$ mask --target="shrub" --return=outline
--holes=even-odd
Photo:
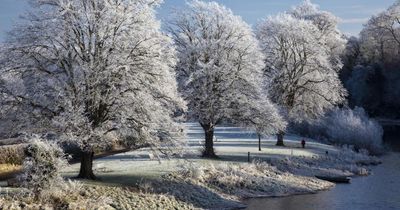
[[[382,145],[383,129],[375,120],[370,119],[366,113],[363,108],[356,107],[354,110],[348,109],[336,109],[331,112],[325,117],[323,123],[327,133],[328,139],[336,143],[354,145],[357,150],[363,148],[368,150],[373,153],[381,153],[383,149]]]
[[[298,124],[291,125],[291,131],[303,136],[313,138],[320,141],[333,143],[340,145],[354,145],[355,150],[366,149],[373,154],[381,154],[383,151],[382,141],[383,133],[383,129],[378,122],[369,118],[363,108],[357,107],[353,110],[346,108],[341,109],[337,108],[328,113],[322,118],[312,122],[305,122]]]
[[[31,139],[29,144],[25,150],[26,157],[23,163],[23,173],[20,177],[22,182],[22,186],[28,188],[33,194],[37,198],[41,195],[44,190],[48,190],[54,188],[58,185],[63,182],[63,180],[60,174],[61,169],[67,165],[64,153],[60,146],[57,143],[41,139],[35,136]]]
[[[20,144],[18,145],[0,146],[0,164],[5,164],[22,165],[25,156],[24,152],[26,147],[26,144]]]

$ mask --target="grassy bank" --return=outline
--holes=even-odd
[[[203,136],[201,128],[195,124],[187,124],[188,130],[188,143],[182,158],[163,160],[152,159],[151,150],[146,148],[134,151],[115,154],[94,160],[94,170],[100,181],[79,181],[90,194],[79,195],[77,200],[72,199],[68,206],[72,208],[75,201],[95,200],[101,198],[108,199],[107,208],[124,209],[138,208],[137,204],[141,203],[141,209],[173,208],[182,209],[188,208],[211,209],[231,209],[244,207],[243,199],[255,197],[264,197],[285,196],[297,194],[314,193],[334,187],[333,183],[316,179],[314,175],[344,175],[349,176],[368,175],[369,171],[366,165],[378,163],[379,159],[361,153],[357,153],[348,148],[340,148],[316,142],[310,139],[306,139],[306,148],[301,148],[300,142],[302,138],[297,136],[286,136],[286,147],[275,147],[275,137],[264,138],[262,142],[262,151],[258,151],[257,135],[246,132],[239,128],[227,127],[217,128],[216,135],[215,149],[220,159],[203,159],[199,157]],[[63,173],[66,178],[72,178],[78,174],[79,162],[65,169]],[[161,197],[165,200],[156,206]],[[248,152],[252,161],[248,162]]]

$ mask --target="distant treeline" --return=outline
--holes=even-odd
[[[384,12],[370,18],[370,19],[361,32],[359,38],[353,37],[349,38],[346,50],[343,56],[344,65],[340,77],[349,93],[349,104],[351,107],[360,106],[366,109],[369,114],[374,117],[400,118],[400,2],[398,1]]]

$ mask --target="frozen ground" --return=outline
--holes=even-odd
[[[194,123],[187,123],[187,145],[184,149],[184,154],[182,158],[161,161],[154,159],[149,150],[145,148],[140,150],[113,155],[95,160],[94,165],[95,173],[101,180],[92,182],[86,181],[82,187],[76,190],[69,189],[65,196],[61,193],[56,199],[58,203],[67,204],[71,210],[78,206],[85,206],[95,203],[107,209],[132,209],[140,207],[142,209],[235,209],[244,207],[242,200],[246,198],[255,197],[285,196],[296,194],[313,193],[331,188],[335,184],[314,178],[315,175],[367,175],[368,171],[365,165],[377,163],[377,159],[364,154],[356,153],[347,148],[339,148],[332,146],[318,143],[310,139],[305,139],[307,143],[305,149],[301,148],[300,142],[302,138],[288,134],[285,138],[286,147],[275,147],[275,136],[266,137],[262,138],[262,151],[258,151],[258,138],[255,134],[236,127],[218,127],[215,133],[216,137],[215,150],[221,159],[215,160],[205,159],[198,157],[203,146],[203,132],[199,125]],[[20,197],[16,200],[11,197],[0,198],[0,208],[9,209],[12,205],[21,206],[30,200],[25,201]],[[64,176],[73,177],[78,174],[79,164],[73,164],[64,171]],[[251,155],[251,163],[248,162],[248,151]],[[107,201],[104,205],[100,201]],[[32,205],[43,205],[33,203]]]
[[[356,153],[351,150],[318,143],[310,139],[306,139],[306,149],[301,148],[300,142],[302,138],[298,136],[290,135],[285,136],[286,147],[275,147],[275,136],[266,137],[262,138],[262,151],[258,151],[258,138],[255,134],[236,127],[217,127],[215,134],[216,138],[215,149],[220,159],[216,160],[203,159],[199,157],[203,142],[203,132],[200,126],[194,123],[186,123],[188,144],[185,148],[185,154],[183,158],[168,160],[160,160],[152,159],[148,148],[114,155],[96,160],[94,164],[97,177],[101,177],[101,182],[92,182],[92,184],[120,186],[138,186],[143,190],[152,193],[159,193],[172,195],[177,199],[198,208],[235,208],[242,207],[240,200],[248,197],[271,196],[283,196],[295,194],[312,193],[331,188],[334,184],[313,178],[317,175],[368,175],[368,170],[365,165],[377,163],[377,159],[364,154]],[[74,164],[65,171],[66,176],[75,176],[78,172],[79,164]],[[248,164],[248,152],[250,152],[252,163]]]
[[[310,168],[317,174],[319,166],[322,170],[331,168],[341,170],[348,175],[354,174],[358,174],[359,165],[365,165],[376,161],[376,159],[362,154],[355,153],[347,149],[339,148],[329,145],[318,143],[310,139],[306,139],[306,149],[301,148],[300,142],[303,138],[298,136],[290,135],[285,136],[285,141],[286,147],[279,147],[275,146],[276,139],[275,136],[263,137],[262,142],[262,151],[258,151],[258,139],[257,135],[240,128],[232,127],[217,127],[215,134],[216,138],[215,147],[216,152],[221,159],[217,160],[201,159],[199,156],[203,143],[204,134],[200,126],[195,123],[187,123],[187,133],[188,145],[185,149],[185,153],[184,158],[159,161],[155,159],[151,159],[150,150],[146,149],[123,153],[95,160],[94,166],[97,175],[107,182],[119,184],[134,184],[142,179],[154,179],[159,177],[163,174],[176,171],[177,167],[187,162],[193,162],[201,164],[236,163],[246,163],[248,160],[248,152],[250,152],[251,160],[262,160],[268,162],[282,170],[289,171],[285,166],[296,166],[297,170],[290,171],[293,173],[297,173],[301,175],[316,175],[308,172]],[[74,176],[78,172],[79,164],[74,164],[65,171],[66,175]],[[305,167],[303,172],[301,166]]]

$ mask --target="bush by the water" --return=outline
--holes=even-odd
[[[328,113],[322,118],[311,123],[302,123],[304,124],[294,126],[294,131],[302,135],[321,140],[326,140],[335,144],[344,145],[352,145],[357,149],[366,149],[373,154],[379,154],[383,152],[382,138],[383,136],[383,128],[377,121],[370,119],[364,109],[359,107],[353,109],[345,108],[341,109],[337,108]]]
[[[383,128],[374,120],[370,119],[366,113],[363,108],[356,107],[354,110],[348,109],[337,109],[329,113],[325,119],[324,122],[327,134],[330,140],[340,144],[347,144],[354,145],[357,149],[363,148],[368,150],[373,153],[378,153],[382,152],[382,146]]]

